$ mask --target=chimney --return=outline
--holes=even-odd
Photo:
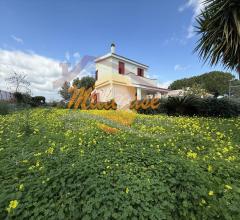
[[[115,44],[113,42],[111,45],[111,53],[115,53]]]

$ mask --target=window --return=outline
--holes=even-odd
[[[143,77],[144,75],[144,70],[140,68],[138,68],[138,71],[137,75]]]
[[[98,70],[96,70],[95,75],[95,80],[98,80]]]
[[[123,62],[119,62],[119,74],[124,74],[125,72],[125,64]]]

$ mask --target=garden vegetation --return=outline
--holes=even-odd
[[[0,219],[240,219],[240,183],[239,148],[240,118],[231,118],[172,117],[161,115],[150,116],[138,114],[131,112],[95,110],[87,111],[60,109],[35,109],[17,112],[0,117]]]
[[[200,98],[196,96],[192,95],[188,95],[181,97],[170,97],[167,99],[159,99],[158,101],[159,105],[157,109],[147,108],[148,109],[140,108],[138,109],[138,113],[147,114],[161,114],[163,113],[168,115],[177,116],[187,116],[222,117],[238,117],[240,114],[240,102],[235,100],[231,100],[227,98],[218,99],[209,97],[205,98]]]

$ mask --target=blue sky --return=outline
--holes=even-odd
[[[194,18],[203,6],[201,4],[202,0],[173,0],[169,1],[153,0],[120,0],[116,1],[110,0],[43,0],[39,1],[21,0],[1,0],[0,3],[0,79],[6,76],[6,62],[16,65],[16,69],[23,67],[22,71],[24,72],[24,68],[31,69],[35,72],[34,66],[38,66],[37,59],[43,58],[39,63],[39,65],[49,65],[53,62],[59,62],[67,60],[73,64],[79,59],[85,55],[99,56],[109,52],[111,42],[116,43],[116,53],[146,64],[150,66],[149,72],[150,76],[158,79],[161,84],[166,84],[176,79],[196,75],[213,70],[223,70],[220,66],[212,68],[208,65],[200,61],[197,55],[193,53],[197,38],[192,31],[194,23]],[[41,85],[41,82],[46,84],[47,77],[45,73],[45,78],[34,83],[36,93],[40,92],[42,88],[47,93],[51,94],[51,89],[46,89],[46,85]],[[34,64],[28,68],[27,64],[22,62],[32,63],[30,56],[34,56]],[[12,55],[12,58],[18,57],[19,61],[8,60]],[[43,70],[39,69],[35,73],[39,76]],[[21,56],[26,56],[23,62]]]

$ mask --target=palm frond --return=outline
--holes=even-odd
[[[211,65],[215,65],[220,62],[221,62],[227,67],[231,69],[236,69],[240,62],[240,0],[205,0],[204,3],[206,5],[205,8],[200,15],[196,18],[197,24],[196,28],[198,34],[200,37],[197,43],[197,45],[194,51],[198,53],[201,58],[206,62],[208,61]]]

